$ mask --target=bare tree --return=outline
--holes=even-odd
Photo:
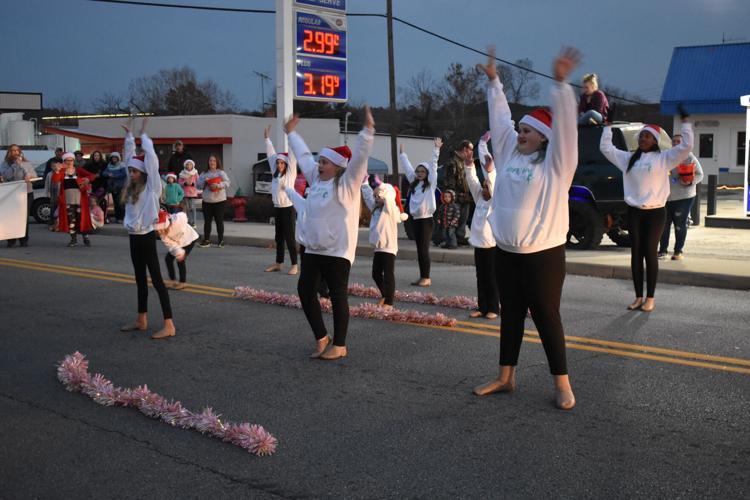
[[[479,125],[478,121],[486,122],[484,118],[478,119],[476,112],[479,107],[486,108],[485,86],[482,73],[474,67],[466,69],[459,63],[452,63],[445,75],[445,80],[440,87],[442,108],[447,115],[448,121],[445,133],[449,135],[456,131],[461,131],[474,134],[474,130],[485,126]]]
[[[106,92],[92,101],[92,106],[96,113],[107,114],[125,113],[129,111],[129,105],[126,98],[122,95],[111,92]]]
[[[510,101],[521,104],[531,99],[537,99],[539,96],[540,86],[536,79],[536,75],[528,71],[515,67],[507,65],[500,65],[498,68],[499,75]],[[527,58],[515,60],[515,64],[524,68],[533,69],[533,64],[531,60]]]
[[[45,108],[47,112],[63,116],[69,116],[81,114],[82,108],[80,101],[75,97],[70,95],[66,95],[54,99],[49,106]]]
[[[607,85],[601,88],[610,103],[625,104],[634,104],[628,101],[644,102],[648,101],[645,98],[635,93],[632,93],[618,87],[611,85]]]

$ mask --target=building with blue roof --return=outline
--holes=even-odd
[[[682,103],[686,110],[693,116],[695,127],[695,143],[693,152],[700,162],[706,175],[719,174],[719,183],[742,185],[744,180],[746,138],[745,107],[740,104],[740,96],[750,94],[750,43],[734,43],[702,46],[676,47],[673,53],[660,101],[662,114],[675,115],[675,130],[679,130],[678,104]]]

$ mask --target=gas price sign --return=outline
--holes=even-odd
[[[342,102],[347,100],[347,58],[347,39],[345,14],[319,11],[295,10],[296,66],[296,87],[295,98],[306,100],[337,101]]]

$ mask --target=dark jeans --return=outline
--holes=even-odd
[[[686,239],[688,228],[688,219],[695,197],[685,199],[666,202],[666,222],[661,236],[660,247],[659,251],[663,253],[667,252],[669,244],[671,226],[674,225],[675,231],[675,238],[674,253],[682,252]]]
[[[187,246],[182,248],[185,252],[185,258],[181,261],[177,261],[177,265],[179,272],[179,281],[182,283],[186,282],[186,277],[187,273],[186,266],[186,261],[188,256],[194,247],[195,243],[194,241]],[[168,275],[171,280],[175,280],[174,262],[177,260],[171,253],[168,253],[165,258]]]
[[[564,333],[559,311],[562,289],[565,276],[565,247],[561,246],[529,254],[523,254],[508,252],[498,248],[496,252],[496,273],[501,307],[500,311],[501,321],[500,356],[499,364],[503,366],[516,366],[523,338],[526,314],[530,310],[542,342],[552,375],[566,375],[567,371]]]
[[[111,189],[110,192],[112,194],[114,211],[114,218],[120,221],[124,219],[124,206],[121,199],[122,188],[117,189]],[[105,214],[106,217],[106,211]]]
[[[224,215],[226,203],[226,200],[221,202],[211,203],[203,202],[204,226],[204,240],[210,241],[212,221],[215,219],[216,223],[218,238],[219,242],[223,241],[224,233]]]
[[[456,236],[459,243],[464,244],[466,240],[466,229],[469,218],[470,213],[472,204],[470,202],[460,203],[460,213],[458,225],[456,229]],[[470,196],[467,192],[465,196]]]
[[[298,292],[303,310],[316,338],[321,339],[328,334],[323,319],[318,294],[321,278],[325,280],[328,285],[333,314],[334,332],[333,343],[337,346],[345,346],[349,319],[348,290],[348,281],[351,264],[346,258],[319,255],[305,252],[302,257],[303,261],[298,286]]]
[[[631,240],[631,269],[636,297],[643,297],[644,259],[646,266],[647,298],[654,297],[658,273],[658,257],[657,252],[660,238],[662,234],[666,218],[666,211],[664,207],[646,210],[628,206],[628,216],[629,232]]]
[[[497,246],[490,248],[475,248],[474,251],[478,297],[478,310],[483,314],[490,312],[497,314],[499,311],[499,295],[496,276],[496,256]]]
[[[393,305],[395,290],[395,255],[387,252],[374,252],[372,268],[372,277],[387,305]]]
[[[138,301],[138,314],[146,313],[148,309],[148,285],[146,273],[147,269],[151,277],[152,283],[158,294],[164,319],[172,319],[172,311],[167,289],[162,279],[156,246],[156,235],[155,230],[143,235],[129,235],[130,243],[130,252],[136,280]]]
[[[413,219],[413,225],[414,237],[417,249],[418,258],[420,273],[420,278],[430,279],[430,239],[432,234],[433,224],[433,217],[428,217],[421,219]]]
[[[50,198],[50,216],[48,224],[53,229],[57,227],[57,220],[55,216],[55,212],[57,211],[58,207],[58,201],[59,191],[52,191]]]
[[[295,238],[295,213],[293,207],[274,207],[275,225],[276,262],[280,264],[284,262],[284,246],[287,246],[289,252],[291,264],[296,266],[297,262],[297,250]]]

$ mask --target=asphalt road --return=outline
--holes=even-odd
[[[624,310],[633,297],[630,282],[568,276],[561,310],[569,344],[569,371],[579,406],[569,413],[554,409],[552,383],[541,347],[530,334],[522,349],[516,393],[477,398],[470,389],[497,374],[497,322],[476,320],[448,330],[351,318],[347,359],[335,362],[308,361],[313,337],[301,311],[191,291],[170,292],[179,335],[166,341],[151,341],[145,333],[121,334],[117,327],[133,319],[136,303],[135,287],[115,276],[68,270],[75,268],[132,274],[126,237],[92,235],[93,248],[65,248],[67,237],[33,226],[30,248],[0,248],[0,374],[0,498],[224,498],[319,497],[364,498],[400,497],[417,498],[631,498],[635,497],[746,498],[750,495],[750,356],[748,292],[662,285],[657,290],[657,310],[649,314]],[[77,349],[89,357],[91,372],[101,372],[119,386],[145,385],[195,411],[209,405],[228,419],[261,424],[279,439],[278,453],[264,458],[192,431],[173,428],[126,408],[98,406],[84,395],[66,392],[55,376],[55,363]],[[273,250],[232,246],[195,250],[188,260],[189,282],[225,289],[243,285],[294,294],[296,277],[262,272],[273,259]],[[473,267],[433,265],[433,292],[441,296],[475,294]],[[397,288],[406,291],[417,273],[416,265],[397,260]],[[371,285],[369,259],[356,260],[350,281]],[[444,313],[469,322],[467,311],[401,303],[397,307]],[[151,332],[161,324],[158,302],[150,289]]]

